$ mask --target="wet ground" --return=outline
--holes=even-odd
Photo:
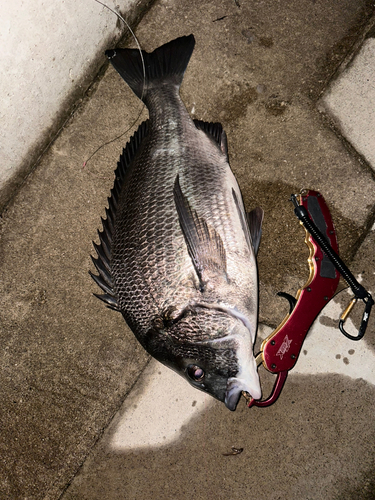
[[[106,309],[91,293],[97,291],[87,272],[92,266],[89,257],[111,185],[116,161],[131,132],[99,151],[83,168],[83,163],[98,146],[133,126],[141,105],[111,67],[96,81],[81,106],[4,213],[1,222],[1,374],[0,499],[148,499],[157,498],[250,499],[375,499],[374,467],[375,409],[374,319],[363,341],[356,343],[346,340],[337,330],[337,318],[350,297],[345,290],[321,313],[278,402],[268,409],[248,409],[243,402],[233,414],[223,404],[192,390],[178,376],[149,360],[119,315]],[[332,212],[342,255],[365,285],[374,290],[374,240],[375,188],[373,168],[365,153],[351,144],[350,130],[339,128],[342,119],[331,113],[325,97],[331,83],[346,73],[340,65],[359,52],[373,14],[372,3],[363,1],[237,2],[230,0],[209,3],[165,0],[156,2],[136,29],[142,47],[148,51],[178,36],[194,33],[197,43],[180,93],[192,117],[222,123],[227,133],[231,165],[239,181],[248,210],[260,204],[266,212],[259,256],[261,337],[278,324],[288,310],[285,300],[275,296],[280,290],[295,294],[308,278],[307,248],[303,242],[304,232],[294,217],[289,195],[305,187],[322,192]],[[367,134],[369,125],[362,120],[356,134]],[[225,455],[233,446],[244,449],[239,455]],[[266,388],[269,383],[264,370],[260,372]],[[350,101],[351,93],[343,94],[342,103]],[[356,330],[358,314],[349,326]]]

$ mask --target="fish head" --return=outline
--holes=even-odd
[[[251,339],[255,339],[255,332],[249,332],[251,328],[247,321],[247,326],[237,319],[231,334],[235,348],[238,369],[236,375],[228,378],[224,402],[231,411],[235,410],[240,397],[243,391],[247,393],[256,400],[261,399],[262,395],[256,361],[253,352],[253,343]]]
[[[159,341],[157,351],[149,352],[157,359],[181,375],[194,387],[209,394],[219,400],[225,403],[228,409],[234,412],[243,390],[256,399],[261,399],[261,391],[258,373],[252,347],[252,336],[248,329],[240,320],[223,314],[217,315],[223,317],[224,328],[220,327],[216,337],[212,338],[212,320],[215,315],[210,312],[203,311],[198,316],[206,323],[201,323],[195,316],[193,324],[196,330],[192,332],[192,324],[187,317],[173,328],[178,327],[178,334],[165,336],[162,345]],[[218,326],[217,318],[216,316],[214,324]],[[211,337],[207,338],[208,332]]]

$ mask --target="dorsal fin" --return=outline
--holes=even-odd
[[[95,276],[90,270],[89,273],[94,280],[104,293],[103,295],[93,294],[97,297],[105,302],[110,309],[119,310],[118,306],[113,277],[111,271],[111,249],[113,233],[120,193],[125,182],[133,160],[144,138],[148,135],[149,123],[147,119],[140,125],[138,129],[128,142],[121,155],[116,168],[114,185],[111,191],[111,195],[108,199],[108,208],[105,209],[106,213],[106,219],[101,218],[103,230],[98,232],[100,244],[93,243],[95,249],[98,257],[96,259],[92,257],[93,262],[99,274]]]
[[[218,144],[220,148],[224,155],[228,158],[228,152],[227,139],[226,134],[221,124],[217,122],[216,123],[206,122],[200,120],[194,119],[194,123],[197,129],[201,130],[204,132]]]

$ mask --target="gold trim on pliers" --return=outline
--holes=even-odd
[[[307,260],[309,269],[309,275],[307,280],[303,287],[298,290],[295,297],[297,303],[303,290],[307,288],[310,285],[314,278],[315,272],[314,258],[315,252],[315,248],[310,238],[311,237],[310,233],[306,230],[301,221],[300,223],[303,227],[305,231],[305,239],[304,241],[307,246],[309,250],[309,255]],[[263,352],[266,345],[280,330],[285,324],[288,320],[291,314],[292,313],[288,313],[282,321],[274,331],[262,342],[259,353],[256,357],[256,362],[258,367],[262,363],[266,370],[271,372],[267,367],[264,361]],[[299,204],[301,204],[301,196],[308,193],[308,190],[302,189],[299,195],[296,195]],[[354,304],[353,304],[348,312],[349,313]]]

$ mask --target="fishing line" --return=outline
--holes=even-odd
[[[99,0],[93,0],[107,9],[114,14],[123,22],[130,32],[136,44],[139,51],[142,64],[143,76],[143,85],[141,99],[143,103],[143,100],[146,82],[146,76],[145,65],[141,47],[137,38],[130,26],[124,18],[116,11],[104,3]],[[82,168],[84,168],[87,164],[93,157],[96,153],[104,147],[118,140],[130,130],[136,124],[140,117],[144,109],[145,105],[144,102],[136,118],[132,124],[121,134],[113,139],[104,143],[95,150],[84,162]]]

